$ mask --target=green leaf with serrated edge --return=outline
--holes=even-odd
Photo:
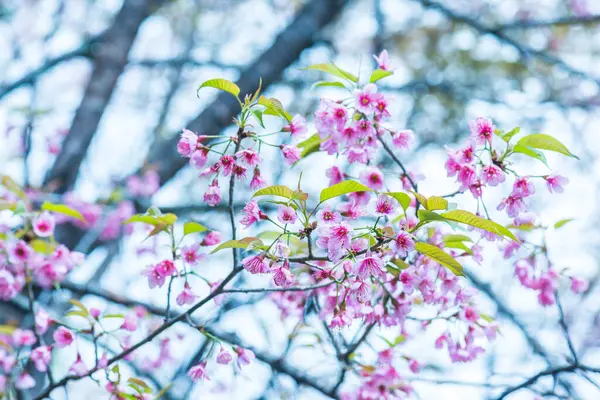
[[[533,134],[521,138],[516,144],[524,147],[551,151],[560,153],[568,156],[573,157],[578,159],[579,158],[569,151],[565,145],[558,140],[551,136],[546,134]]]
[[[520,132],[520,128],[518,127],[517,127],[506,133],[501,134],[500,137],[503,140],[507,143],[516,135]]]
[[[403,192],[387,192],[383,193],[397,200],[405,211],[407,210],[410,205],[411,201],[411,199],[409,195]]]
[[[427,205],[427,209],[432,211],[435,210],[446,210],[448,207],[448,202],[445,198],[437,196],[432,196],[428,198],[427,199],[426,203]]]
[[[224,91],[231,94],[237,98],[240,92],[240,88],[234,83],[230,81],[225,79],[218,78],[214,79],[208,80],[201,84],[197,92],[198,95],[201,88],[208,87],[215,88],[219,90]]]
[[[385,70],[379,69],[375,69],[371,74],[370,79],[370,83],[373,83],[388,76],[393,75],[393,72]]]
[[[330,199],[347,194],[357,192],[371,191],[371,189],[364,185],[356,181],[350,180],[346,180],[327,188],[322,190],[320,194],[320,201],[321,203]]]
[[[547,160],[544,154],[538,151],[536,151],[530,148],[522,146],[518,144],[514,146],[512,150],[514,153],[518,153],[526,155],[538,160],[545,164],[544,165],[548,166],[547,161]]]
[[[443,241],[446,242],[463,242],[465,241],[472,242],[472,240],[469,236],[458,234],[448,234],[444,236]]]
[[[252,243],[257,242],[263,245],[263,242],[259,238],[255,237],[248,237],[238,240],[230,240],[222,243],[210,253],[213,254],[221,250],[229,248],[234,248],[247,249]]]
[[[25,199],[25,193],[18,183],[16,183],[11,177],[7,175],[3,175],[1,179],[0,178],[0,183],[8,190],[16,195],[21,199]]]
[[[445,218],[452,221],[469,225],[493,233],[497,235],[506,237],[515,241],[518,242],[520,241],[515,237],[513,233],[503,226],[493,221],[483,218],[464,210],[453,210],[440,214]]]
[[[463,267],[451,256],[439,248],[430,244],[421,242],[417,242],[415,245],[415,250],[424,255],[430,258],[440,264],[446,267],[457,276],[464,276]]]
[[[192,233],[197,233],[206,231],[209,229],[196,222],[190,221],[192,222],[186,222],[184,225],[184,236],[185,236]]]
[[[78,211],[63,204],[55,204],[47,202],[44,202],[40,210],[53,212],[69,216],[79,220],[85,222],[83,215]]]
[[[261,111],[253,109],[250,109],[250,111],[255,118],[259,123],[262,128],[266,128],[265,127],[263,120],[263,114]]]
[[[427,198],[423,195],[419,193],[412,191],[411,192],[415,197],[420,204],[425,208],[428,209],[427,200]]]
[[[334,81],[320,81],[315,83],[311,86],[311,90],[312,90],[318,87],[334,87],[345,88],[344,84],[340,82]]]
[[[445,222],[448,220],[439,214],[432,211],[420,209],[417,214],[420,221],[424,222],[429,221],[441,221]]]
[[[566,218],[568,219],[563,219],[559,221],[554,224],[554,228],[557,229],[574,220],[573,218]]]
[[[330,63],[328,64],[322,63],[324,64],[314,64],[303,69],[308,70],[316,70],[328,73],[335,76],[345,79],[349,80],[356,83],[358,82],[358,77],[348,72],[341,69],[335,65]]]
[[[302,149],[301,158],[304,158],[311,154],[320,150],[320,144],[323,142],[318,134],[314,134],[307,139],[299,143],[298,143],[297,147]]]
[[[280,101],[274,98],[268,98],[261,95],[258,100],[258,103],[266,108],[263,114],[278,116],[285,118],[287,121],[291,121],[292,117],[284,108]]]

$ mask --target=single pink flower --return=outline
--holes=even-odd
[[[469,126],[472,136],[474,137],[478,144],[483,144],[487,143],[491,144],[494,132],[494,126],[491,120],[487,118],[483,117],[479,117],[469,122]]]
[[[384,177],[382,172],[378,168],[374,167],[368,167],[362,171],[359,175],[361,182],[370,188],[374,190],[379,191],[383,189],[384,185]]]
[[[237,363],[238,367],[242,368],[242,366],[249,365],[255,358],[255,353],[248,349],[244,349],[238,346],[237,345],[234,349],[238,356]]]
[[[207,189],[203,197],[205,203],[212,207],[216,206],[221,200],[220,189],[219,190],[218,180],[214,179],[210,186]]]
[[[281,148],[282,153],[284,157],[285,162],[289,165],[291,165],[300,160],[301,156],[301,154],[300,149],[294,146],[290,145],[282,145]]]
[[[50,363],[52,354],[52,346],[39,346],[31,351],[30,358],[34,365],[37,370],[41,372],[46,372]]]
[[[297,218],[296,212],[293,207],[284,205],[279,205],[278,208],[278,212],[277,217],[279,221],[283,224],[294,224]]]
[[[268,268],[267,264],[263,256],[248,256],[242,260],[242,265],[244,269],[253,274],[263,273],[267,272]]]
[[[490,186],[496,186],[501,183],[505,181],[505,177],[503,171],[498,167],[494,165],[490,165],[482,167],[481,177],[484,183]]]
[[[198,364],[190,368],[190,369],[187,374],[193,381],[207,380],[211,380],[207,374],[206,367],[206,361],[203,361]]]
[[[53,338],[58,348],[62,348],[67,347],[71,345],[74,339],[74,335],[72,331],[62,326],[61,326],[53,333]]]
[[[334,166],[326,170],[326,175],[329,179],[329,185],[331,186],[338,183],[342,182],[344,178],[344,175],[338,167]]]
[[[33,230],[36,235],[40,237],[50,237],[54,233],[55,225],[55,220],[53,216],[47,211],[43,211],[43,212],[34,218],[32,222]]]
[[[379,69],[389,71],[391,70],[391,66],[388,52],[384,48],[378,56],[377,55],[373,55],[373,57],[377,63]]]
[[[374,96],[377,91],[377,87],[374,83],[369,83],[361,90],[357,89],[354,93],[355,101],[355,107],[357,111],[362,113],[368,115],[372,114],[375,104],[375,96]]]
[[[233,359],[233,357],[231,353],[227,351],[224,347],[221,347],[216,359],[217,363],[222,365],[226,365],[230,363]]]
[[[179,306],[182,306],[186,304],[192,304],[196,301],[197,297],[193,292],[190,287],[188,283],[185,283],[184,288],[181,293],[177,296],[176,301]]]
[[[548,189],[550,193],[564,193],[564,185],[568,184],[569,180],[565,177],[559,175],[553,174],[555,175],[549,175],[544,177]]]
[[[295,115],[290,123],[281,130],[288,132],[293,136],[301,136],[307,133],[308,131],[306,123],[306,119],[300,115]]]

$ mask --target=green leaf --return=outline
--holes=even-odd
[[[311,90],[315,89],[317,87],[336,87],[345,88],[344,84],[340,82],[334,81],[320,81],[315,83],[311,86]]]
[[[373,83],[388,76],[393,75],[393,72],[385,70],[379,69],[375,69],[371,74],[370,79],[370,83]]]
[[[457,234],[448,234],[443,237],[444,242],[463,242],[465,241],[472,242],[472,240],[469,236]]]
[[[393,258],[389,261],[392,263],[401,270],[407,269],[411,266],[403,260],[399,258]]]
[[[494,322],[494,318],[486,314],[481,313],[479,314],[480,318],[489,323],[490,323]]]
[[[184,225],[184,236],[193,233],[203,232],[208,230],[209,229],[200,224],[192,221],[193,222],[186,222]]]
[[[517,127],[512,130],[506,133],[501,134],[500,137],[503,140],[507,143],[516,135],[520,132],[520,127]]]
[[[321,203],[330,199],[333,198],[350,193],[367,191],[371,191],[371,189],[364,185],[358,182],[351,180],[346,180],[325,189],[321,191],[320,196],[320,201]]]
[[[89,314],[88,310],[84,304],[79,301],[75,299],[70,299],[69,302],[80,310],[80,312],[84,314],[84,315],[82,316],[87,317]]]
[[[439,248],[430,244],[421,242],[417,242],[415,245],[415,249],[422,254],[423,254],[432,259],[438,263],[446,267],[456,275],[459,276],[464,276],[463,267],[451,256]]]
[[[16,327],[11,325],[0,325],[0,334],[5,335],[12,335],[16,329]]]
[[[568,219],[563,219],[559,221],[554,224],[554,228],[557,229],[574,220],[573,218],[566,218]]]
[[[407,210],[410,205],[411,201],[411,200],[410,196],[403,192],[386,192],[385,194],[397,200],[405,211]]]
[[[301,158],[304,158],[311,154],[320,150],[320,145],[322,141],[318,134],[314,134],[307,139],[299,143],[298,143],[297,147],[302,149]]]
[[[143,380],[137,379],[139,378],[130,377],[128,380],[129,383],[134,385],[140,388],[145,393],[150,393],[151,391],[151,389],[148,384],[146,384]]]
[[[177,219],[177,215],[170,213],[159,215],[140,214],[136,214],[131,217],[127,220],[122,223],[127,224],[131,223],[138,222],[149,224],[155,226],[169,226],[174,224]]]
[[[262,128],[266,128],[265,127],[263,120],[263,112],[260,111],[255,109],[250,109],[250,111],[257,121],[258,121]]]
[[[208,80],[201,84],[198,90],[197,95],[201,88],[208,87],[212,87],[231,94],[237,98],[240,92],[240,88],[234,83],[225,79],[217,78],[219,79],[214,79]]]
[[[69,216],[77,219],[81,221],[86,222],[82,214],[78,211],[67,206],[63,204],[55,204],[47,202],[44,202],[41,208],[41,210],[49,211]]]
[[[288,187],[283,185],[274,185],[261,189],[254,193],[252,197],[267,196],[271,195],[285,198],[290,199],[298,198],[298,194],[294,191]]]
[[[39,239],[34,239],[28,244],[38,253],[39,253],[47,255],[51,254],[54,252],[55,246],[51,243],[47,241]]]
[[[527,155],[540,161],[546,165],[547,166],[548,166],[546,158],[544,154],[540,152],[527,147],[522,146],[518,144],[513,147],[512,151],[516,153]]]
[[[533,134],[521,138],[516,145],[522,146],[524,147],[557,152],[571,157],[578,158],[568,150],[566,146],[552,136],[545,134]]]
[[[158,400],[165,395],[172,386],[172,384],[169,384],[161,389],[157,394],[154,400]]]
[[[292,121],[292,116],[287,112],[285,110],[283,106],[280,101],[274,98],[268,98],[261,95],[258,100],[258,104],[265,106],[266,108],[263,114],[279,116],[284,118],[288,121]]]
[[[400,275],[401,271],[401,270],[393,265],[389,264],[386,264],[386,270],[396,278]]]
[[[432,196],[427,199],[426,204],[427,204],[426,208],[429,210],[446,210],[448,207],[448,202],[445,198],[437,196]]]
[[[450,242],[445,242],[444,247],[446,248],[459,249],[464,251],[470,254],[472,254],[472,250],[467,247],[463,242],[459,241],[448,241]]]
[[[520,241],[515,237],[513,233],[503,226],[493,221],[483,218],[464,210],[453,210],[440,214],[445,218],[452,221],[469,225],[493,233],[497,235],[506,237],[518,242]]]
[[[425,208],[428,209],[427,198],[423,195],[419,193],[412,191],[411,192],[415,197],[420,204]]]
[[[438,221],[448,222],[446,218],[445,218],[439,214],[432,211],[420,209],[417,214],[418,214],[418,217],[421,222]]]
[[[25,194],[23,190],[11,177],[7,175],[3,175],[0,181],[1,184],[8,190],[16,195],[21,199],[25,199]]]
[[[221,250],[229,248],[235,248],[246,249],[255,242],[259,242],[260,245],[263,245],[263,243],[259,238],[255,237],[248,237],[238,240],[231,240],[224,242],[212,251],[211,250],[211,255]]]
[[[106,319],[116,319],[121,318],[119,319],[123,319],[126,317],[122,314],[106,314],[101,317],[101,318]]]
[[[345,79],[349,80],[356,83],[358,82],[358,77],[348,72],[341,69],[335,65],[331,63],[327,64],[317,64],[306,67],[305,70],[316,70],[328,73],[335,76]]]

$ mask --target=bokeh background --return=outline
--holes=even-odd
[[[74,201],[103,203],[109,213],[117,208],[114,195],[130,175],[154,169],[160,178],[160,191],[129,199],[139,213],[152,204],[185,218],[193,218],[228,235],[225,207],[207,208],[201,198],[208,183],[176,153],[176,140],[182,128],[213,135],[231,135],[237,103],[211,90],[195,92],[204,80],[220,77],[236,81],[244,93],[253,92],[261,77],[266,94],[280,99],[288,111],[311,117],[320,97],[336,97],[335,89],[311,88],[323,75],[301,69],[313,63],[332,62],[364,77],[374,65],[373,55],[387,48],[396,73],[379,86],[389,96],[395,128],[415,130],[417,147],[400,155],[410,170],[427,178],[419,186],[425,195],[453,193],[457,187],[444,171],[445,146],[456,147],[468,136],[468,120],[481,115],[491,117],[499,128],[552,134],[581,158],[577,161],[549,155],[548,164],[571,180],[563,195],[543,195],[532,207],[546,225],[570,217],[575,221],[548,233],[549,252],[558,268],[590,279],[591,287],[584,295],[561,297],[571,334],[583,360],[592,361],[600,355],[598,243],[600,84],[600,2],[593,0],[259,0],[5,0],[0,3],[0,171],[29,186],[70,195]],[[422,373],[412,378],[417,398],[472,399],[495,398],[503,388],[518,383],[569,354],[555,307],[539,307],[534,293],[521,288],[513,276],[513,266],[492,251],[483,265],[468,265],[480,292],[479,304],[501,323],[501,334],[486,354],[471,364],[451,365],[445,352],[432,348],[435,335],[408,342],[406,351],[426,364]],[[331,387],[340,370],[321,325],[310,316],[299,334],[290,337],[294,324],[282,320],[274,304],[263,296],[236,296],[224,310],[211,306],[197,315],[212,326],[273,359],[283,354],[287,364]],[[142,359],[130,365],[159,386],[174,383],[167,396],[173,399],[319,399],[324,395],[299,384],[263,361],[239,373],[222,369],[210,382],[194,385],[184,376],[188,366],[206,350],[202,337],[184,326],[175,327],[186,340],[172,340],[174,361],[149,371]],[[143,233],[101,238],[106,219],[102,218],[86,234],[74,228],[61,232],[68,245],[90,254],[85,265],[71,275],[63,291],[40,298],[58,313],[69,298],[85,285],[158,306],[165,306],[165,293],[149,289],[140,271],[157,256],[140,248]],[[291,168],[285,167],[278,151],[266,151],[262,173],[270,183],[295,185],[301,171],[306,192],[316,193],[328,184],[323,170],[340,162],[316,153]],[[559,398],[600,399],[599,380],[575,374],[559,379]],[[69,399],[104,398],[105,392],[90,381],[69,384]],[[208,279],[223,278],[231,261],[226,256],[211,258],[203,268]],[[1,304],[0,319],[19,320],[29,318],[16,304]],[[538,161],[522,159],[522,171],[544,174],[549,170]],[[111,306],[99,296],[85,296],[85,300],[103,309]],[[464,209],[475,204],[468,193],[454,198]],[[238,210],[250,196],[248,187],[237,191]],[[539,393],[553,390],[552,378],[535,386]],[[348,340],[360,333],[355,328],[335,334]],[[502,192],[486,194],[486,203],[498,204]],[[510,399],[531,399],[536,394],[525,390]],[[264,285],[260,278],[245,278],[245,285]],[[64,354],[65,371],[75,356]],[[160,350],[148,346],[148,358]],[[389,159],[373,160],[385,167]]]

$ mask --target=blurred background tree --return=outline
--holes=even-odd
[[[238,105],[229,95],[195,91],[201,82],[217,76],[235,81],[245,94],[255,91],[261,78],[263,90],[282,101],[290,112],[309,116],[326,89],[308,90],[321,74],[300,70],[310,64],[332,61],[356,74],[373,66],[372,54],[388,49],[396,73],[380,88],[391,97],[396,126],[416,131],[418,148],[406,157],[411,170],[428,176],[425,193],[452,188],[443,171],[444,145],[453,145],[468,136],[467,121],[477,115],[488,115],[500,127],[552,133],[582,158],[580,163],[560,171],[571,178],[569,192],[544,210],[549,221],[570,217],[578,219],[550,238],[558,261],[588,277],[593,284],[582,299],[564,299],[566,323],[583,357],[597,356],[600,343],[597,273],[598,133],[600,94],[600,3],[592,0],[250,0],[244,1],[222,0],[4,0],[0,6],[0,169],[32,187],[114,208],[125,195],[139,213],[154,204],[167,211],[199,218],[217,228],[227,226],[226,207],[207,208],[201,200],[206,185],[175,151],[181,128],[212,135],[232,135]],[[178,344],[177,353],[185,362],[147,373],[142,366],[130,363],[160,387],[173,383],[167,398],[313,398],[333,396],[346,377],[344,363],[329,362],[339,346],[349,350],[363,332],[327,332],[320,326],[273,329],[273,306],[259,295],[231,299],[225,307],[206,312],[212,327],[235,343],[255,349],[262,367],[246,376],[224,376],[236,383],[220,393],[220,385],[194,387],[185,377],[185,372],[206,350],[206,342]],[[521,299],[529,295],[513,283],[512,268],[496,269],[475,267],[472,280],[503,325],[501,337],[484,358],[471,365],[430,364],[414,383],[420,398],[496,398],[505,389],[559,361],[568,351],[555,309],[542,312]],[[90,255],[87,263],[63,285],[64,294],[39,293],[39,300],[60,311],[69,297],[81,296],[99,304],[144,305],[152,312],[164,313],[164,301],[148,291],[139,272],[147,262],[139,252],[140,236],[101,235],[107,221],[100,217],[96,228],[84,232],[73,226],[62,227],[59,238],[69,246]],[[536,392],[549,398],[598,399],[598,382],[583,374],[549,375],[554,381],[531,382]],[[280,155],[274,153],[264,174],[272,183],[293,182],[302,169],[307,186],[317,189],[326,185],[322,172],[328,165],[317,153],[292,171],[284,167]],[[121,189],[128,176],[156,170],[161,188],[150,196],[128,194]],[[24,298],[2,306],[1,320],[31,321]],[[96,392],[92,384],[73,383],[73,400]],[[248,195],[240,189],[238,209]],[[218,261],[211,268],[218,275]]]

